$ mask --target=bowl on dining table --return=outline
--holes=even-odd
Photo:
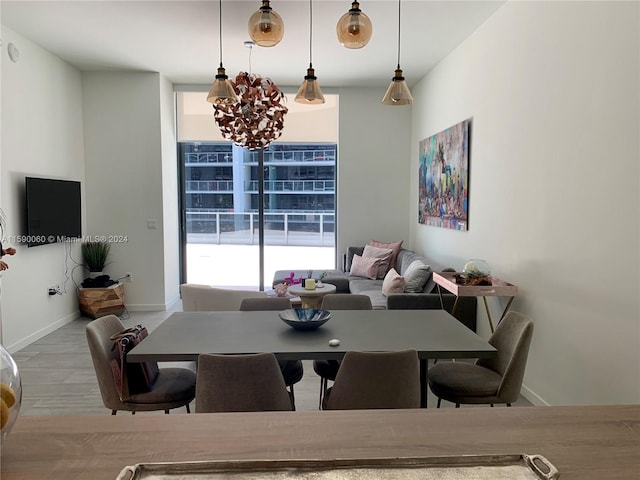
[[[293,328],[299,330],[315,330],[328,321],[331,317],[331,312],[326,310],[307,308],[298,308],[294,309],[289,309],[278,312],[280,319]]]

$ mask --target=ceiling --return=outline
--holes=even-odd
[[[18,1],[4,0],[0,3],[2,24],[43,47],[83,71],[100,70],[158,71],[174,83],[193,84],[211,84],[219,62],[219,5],[217,1],[166,1],[150,0]],[[367,86],[384,88],[390,81],[397,63],[398,2],[385,0],[360,0],[360,7],[373,22],[373,37],[367,46],[358,50],[344,49],[337,41],[335,27],[337,20],[352,6],[349,0],[314,0],[313,5],[313,64],[321,87]],[[285,24],[285,36],[279,45],[270,48],[256,47],[248,48],[243,45],[249,38],[247,31],[248,18],[262,3],[258,0],[224,0],[222,5],[223,61],[231,79],[242,70],[270,77],[279,86],[296,86],[301,84],[309,63],[309,2],[302,0],[271,0],[271,7],[282,16]],[[410,86],[415,83],[475,30],[502,5],[505,1],[433,1],[405,0],[402,4],[401,27],[401,67]]]

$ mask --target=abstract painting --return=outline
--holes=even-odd
[[[419,197],[418,220],[421,224],[466,231],[468,227],[469,144],[469,136],[470,120],[466,120],[419,142]]]

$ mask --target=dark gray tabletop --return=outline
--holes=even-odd
[[[340,359],[346,351],[391,351],[407,349],[416,349],[421,359],[432,358],[468,358],[489,357],[495,355],[495,349],[483,339],[467,328],[446,312],[441,310],[335,310],[328,322],[315,331],[296,331],[280,320],[277,312],[252,311],[246,312],[184,312],[174,313],[128,354],[128,361],[173,361],[196,360],[200,353],[238,354],[246,353],[273,352],[280,359]],[[340,345],[336,347],[328,346],[329,339],[340,339]]]

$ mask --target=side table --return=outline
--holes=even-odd
[[[288,290],[290,294],[300,297],[303,308],[312,308],[319,309],[322,303],[322,299],[326,294],[335,293],[336,289],[335,285],[323,283],[323,286],[319,288],[317,286],[314,290],[306,289],[301,285],[296,285],[290,286]]]
[[[510,297],[499,319],[498,324],[502,319],[508,310],[518,291],[517,286],[502,280],[496,277],[490,276],[491,285],[485,285],[473,286],[456,284],[454,276],[460,274],[456,272],[433,272],[433,281],[438,285],[438,289],[442,308],[444,309],[444,305],[442,297],[442,287],[456,296],[456,298],[451,313],[454,314],[456,310],[459,298],[467,296],[479,296],[483,298],[491,332],[495,332],[492,319],[486,298],[488,296],[499,296]]]

